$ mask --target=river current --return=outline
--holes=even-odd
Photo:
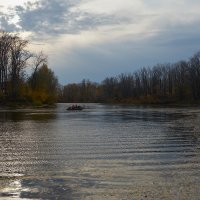
[[[94,104],[84,104],[85,109],[81,111],[67,111],[68,104],[58,104],[56,108],[48,109],[0,109],[0,199],[5,200],[15,199],[20,200],[44,200],[99,199],[137,199],[176,199],[195,200],[200,199],[200,107],[185,107],[187,108],[112,105]]]

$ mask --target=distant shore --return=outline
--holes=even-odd
[[[82,103],[98,103],[111,105],[138,106],[160,107],[196,107],[200,106],[200,102],[194,101],[188,102],[190,101],[180,101],[182,102],[174,101],[169,101],[165,102],[161,101],[153,102],[149,101],[131,100],[123,100],[119,101],[113,100],[114,101],[102,102],[70,102],[57,102],[53,104],[37,104],[39,105],[29,102],[5,102],[0,102],[0,109],[6,109],[4,108],[13,109],[25,109],[29,108],[38,109],[47,108],[45,109],[51,108],[55,108],[57,103],[58,104],[61,103],[72,104],[77,103],[75,104]]]

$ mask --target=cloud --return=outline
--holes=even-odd
[[[133,20],[128,17],[124,15],[119,15],[113,12],[94,12],[91,10],[84,9],[84,0],[53,0],[39,0],[34,2],[30,1],[23,5],[15,6],[10,12],[6,14],[4,12],[3,18],[7,18],[7,21],[11,21],[14,15],[9,13],[15,13],[15,17],[19,20],[17,23],[8,24],[2,23],[3,28],[8,31],[8,25],[10,24],[9,30],[10,31],[32,32],[34,37],[39,35],[40,40],[42,35],[48,35],[71,34],[78,34],[83,31],[99,29],[99,28],[107,26],[116,26],[124,23],[128,24]],[[94,6],[90,0],[86,3],[92,4],[89,6]],[[139,17],[135,17],[134,22],[137,18]]]
[[[66,1],[56,0],[53,1],[49,0],[40,0],[42,1],[37,1],[33,3],[29,2],[24,6],[17,6],[15,9],[16,13],[19,17],[19,23],[18,23],[22,30],[26,31],[30,31],[38,33],[42,32],[47,33],[62,33],[65,28],[66,19],[68,14],[68,10],[71,5]]]
[[[189,4],[187,0],[179,0],[175,2],[172,0],[167,1],[149,0],[90,0],[38,0],[34,1],[29,1],[23,5],[14,6],[7,14],[2,14],[1,19],[1,26],[9,30],[25,32],[31,32],[41,36],[42,34],[47,35],[77,34],[83,31],[91,30],[92,31],[97,30],[101,32],[104,31],[109,35],[108,31],[112,31],[113,35],[122,35],[123,30],[126,38],[127,33],[135,35],[136,33],[145,35],[147,31],[157,33],[165,31],[170,28],[172,29],[181,24],[186,25],[194,22],[195,20],[200,19],[199,9],[200,3],[196,0],[191,0]],[[13,14],[17,20],[13,24]]]
[[[14,30],[17,31],[19,30],[15,23],[14,23],[10,20],[14,17],[13,16],[12,14],[6,14],[5,12],[1,12],[0,10],[0,30],[6,30],[8,32],[13,32]]]
[[[59,35],[68,34],[80,34],[85,31],[95,31],[96,29],[97,34],[101,33],[108,36],[108,39],[113,39],[122,37],[122,38],[131,36],[138,40],[143,39],[143,36],[156,36],[165,31],[176,29],[177,25],[183,24],[184,26],[191,23],[200,18],[199,10],[197,9],[200,4],[198,1],[192,0],[193,3],[189,3],[185,0],[173,2],[172,0],[167,1],[149,0],[123,0],[125,1],[117,0],[53,0],[39,0],[35,1],[29,1],[23,5],[15,6],[11,13],[1,16],[1,25],[5,30],[27,32],[32,33],[32,39],[37,40],[37,39],[42,40],[48,37],[54,36],[59,37]],[[14,13],[17,20],[17,22],[13,24],[12,20]]]
[[[31,45],[34,50],[41,49],[49,55],[50,65],[60,77],[63,77],[61,82],[65,82],[65,78],[70,81],[76,81],[82,78],[88,78],[102,80],[105,76],[130,71],[142,66],[146,66],[164,62],[173,62],[191,55],[199,49],[200,33],[199,23],[200,23],[200,0],[167,0],[74,0],[38,0],[36,1],[29,1],[23,5],[14,6],[9,12],[0,14],[0,20],[1,26],[10,31],[18,31],[28,36],[32,41]],[[43,44],[38,47],[38,43]]]
[[[25,31],[30,32],[37,34],[46,34],[50,35],[65,34],[75,34],[81,31],[93,29],[103,25],[109,25],[114,24],[120,21],[116,16],[111,15],[97,14],[99,13],[94,14],[81,10],[75,7],[80,3],[80,0],[73,0],[75,1],[70,0],[66,1],[66,0],[41,0],[32,2],[28,1],[24,6],[17,6],[13,8],[13,11],[19,19],[16,27],[12,27],[14,31],[17,26],[21,28],[21,31]],[[7,27],[5,25],[5,30]]]
[[[8,22],[8,18],[5,16],[1,16],[0,19],[0,30],[3,29],[9,32],[13,32],[11,31],[16,30],[16,28],[15,24],[10,23]]]

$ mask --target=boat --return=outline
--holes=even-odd
[[[69,111],[80,111],[84,109],[84,107],[79,105],[74,105],[70,106],[66,109]]]

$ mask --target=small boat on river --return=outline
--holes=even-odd
[[[84,109],[84,107],[79,105],[74,105],[70,106],[66,109],[69,111],[80,111]]]

